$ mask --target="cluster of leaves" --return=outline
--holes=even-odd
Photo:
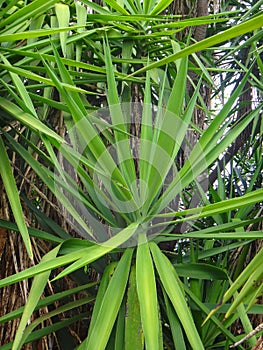
[[[33,258],[30,235],[50,241],[53,246],[37,265],[1,280],[0,288],[34,277],[26,306],[0,318],[2,324],[21,316],[21,320],[13,343],[5,344],[2,349],[20,349],[26,343],[31,342],[87,316],[86,312],[39,330],[34,329],[45,320],[88,303],[95,303],[87,335],[77,349],[209,349],[213,347],[223,349],[238,338],[228,329],[239,317],[246,333],[252,329],[247,312],[260,313],[263,309],[255,304],[262,291],[262,250],[257,254],[235,280],[228,265],[228,252],[263,237],[258,228],[263,215],[258,205],[263,200],[263,190],[257,185],[263,162],[260,144],[262,140],[262,102],[236,121],[232,117],[238,109],[237,102],[248,82],[259,92],[262,85],[252,70],[255,65],[263,75],[261,48],[257,46],[257,36],[247,44],[254,59],[251,66],[240,64],[237,73],[240,79],[223,106],[213,114],[207,107],[200,92],[201,83],[214,85],[212,74],[223,71],[213,62],[206,61],[195,53],[205,50],[211,53],[216,46],[246,34],[260,31],[263,15],[254,16],[251,9],[240,18],[238,24],[197,43],[191,43],[191,30],[186,43],[177,41],[176,34],[186,28],[223,23],[229,20],[229,12],[189,20],[164,13],[172,1],[106,1],[102,7],[99,2],[51,1],[36,0],[27,2],[13,0],[2,7],[0,29],[0,71],[1,97],[0,172],[16,225],[1,220],[0,226],[21,232],[29,256]],[[40,212],[41,200],[31,203],[32,212],[46,228],[46,232],[26,227],[17,185],[10,162],[12,153],[20,159],[20,174],[30,167],[38,179],[58,199],[74,230],[86,239],[74,238]],[[255,148],[254,170],[241,196],[226,189],[226,182],[219,176],[216,188],[208,190],[199,183],[200,176],[215,166],[218,159],[248,125],[253,125],[250,146]],[[77,272],[87,266],[99,267],[101,276],[97,293],[51,310],[28,325],[31,316],[35,310],[78,292],[95,286],[90,281],[74,289],[40,299],[54,269],[65,267],[51,282]],[[176,160],[191,128],[198,132],[198,140],[177,171]],[[201,77],[192,96],[187,96],[187,76],[190,66]],[[191,120],[197,105],[205,112],[207,126],[202,130]],[[193,208],[179,198],[179,209],[175,210],[171,203],[187,192],[197,205]],[[127,106],[140,107],[140,120],[133,120]],[[169,252],[162,248],[167,241],[174,241],[173,249]],[[177,228],[186,223],[193,227],[177,234]],[[64,135],[58,132],[60,120],[65,130]],[[231,47],[233,57],[238,47]],[[187,60],[191,54],[194,61]],[[256,342],[252,337],[250,346]],[[258,9],[258,3],[251,8]]]

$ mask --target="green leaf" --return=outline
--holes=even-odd
[[[224,295],[223,299],[220,303],[218,307],[212,310],[204,322],[205,322],[223,305],[243,286],[239,295],[235,298],[233,307],[232,304],[226,316],[227,318],[236,306],[237,307],[243,300],[246,295],[256,290],[257,284],[262,279],[263,273],[262,269],[263,257],[263,250],[262,248],[246,267],[236,280],[233,283]]]
[[[216,266],[211,265],[206,263],[191,263],[189,264],[177,264],[174,266],[176,271],[178,275],[182,277],[195,278],[199,280],[201,279],[214,280],[214,279],[219,280],[227,280],[228,278],[226,272],[222,269]]]
[[[206,206],[200,207],[184,210],[180,212],[172,212],[168,214],[160,214],[155,217],[167,217],[171,216],[175,217],[182,216],[186,216],[185,218],[176,220],[174,222],[181,222],[193,220],[218,214],[241,208],[245,206],[254,204],[259,203],[263,200],[263,189],[259,189],[252,192],[246,194],[241,197],[238,197],[221,201],[216,203],[210,204]]]
[[[109,106],[111,116],[112,124],[119,129],[124,131],[123,133],[116,130],[114,132],[115,142],[115,146],[117,150],[118,158],[118,162],[121,169],[123,175],[126,180],[127,184],[132,184],[133,186],[136,181],[136,176],[130,144],[130,141],[127,136],[127,130],[130,125],[129,115],[126,121],[123,113],[118,95],[116,82],[114,76],[114,71],[112,68],[112,63],[109,44],[108,41],[104,44],[105,59],[106,63],[107,81],[108,85],[107,98]],[[133,194],[136,199],[137,193],[137,188],[135,188],[135,192],[132,186],[131,190],[133,189]]]
[[[67,34],[65,33],[75,29],[76,30],[80,28],[79,26],[73,26],[71,27],[66,27],[47,29],[42,29],[17,33],[11,34],[0,34],[0,42],[11,42],[21,40],[27,38],[29,39],[36,38],[53,35],[58,33],[63,34]]]
[[[158,1],[156,5],[153,9],[150,14],[152,15],[156,15],[161,13],[163,11],[171,4],[173,0],[161,0],[159,1]]]
[[[121,14],[124,15],[129,15],[129,14],[123,7],[119,5],[117,1],[111,0],[105,0],[106,3],[111,7]]]
[[[142,233],[143,234],[139,234],[138,241],[138,245],[136,259],[136,279],[138,299],[139,299],[141,317],[143,332],[145,339],[146,348],[153,350],[160,350],[160,340],[159,317],[156,284],[154,272],[153,264],[147,240],[146,235]]]
[[[186,220],[191,220],[197,218],[214,215],[236,209],[245,206],[261,202],[263,199],[263,189],[259,189],[252,192],[246,194],[241,197],[224,200],[219,202],[208,205],[204,207],[195,208],[183,211],[179,214],[178,212],[176,215],[190,215]],[[200,213],[196,215],[194,213]]]
[[[21,318],[18,329],[16,330],[16,334],[13,345],[12,350],[20,350],[26,340],[24,338],[22,342],[24,331],[31,316],[43,292],[51,272],[50,270],[39,275],[34,278],[30,292]],[[41,260],[42,263],[44,263],[55,258],[60,248],[60,244],[58,246],[46,254]]]
[[[59,199],[63,205],[71,214],[77,221],[85,231],[87,233],[92,237],[93,233],[88,226],[81,217],[75,208],[69,200],[62,191],[58,191],[56,184],[54,180],[54,172],[50,171],[48,168],[44,167],[27,151],[17,142],[12,139],[7,132],[6,138],[11,142],[12,148],[16,150],[23,158],[27,160],[27,162],[34,170],[40,178],[44,181],[46,185],[55,195],[59,195]],[[33,118],[33,120],[39,122],[39,120]],[[60,186],[64,184],[59,183]]]
[[[59,28],[68,27],[69,27],[70,17],[69,6],[65,4],[61,3],[56,3],[55,6],[55,10],[59,26]],[[64,57],[67,57],[67,41],[68,33],[64,31],[59,33],[60,37],[60,41],[62,50]]]
[[[75,250],[71,253],[58,257],[57,258],[47,262],[41,262],[37,265],[0,280],[0,288],[10,284],[13,284],[20,281],[37,275],[43,272],[67,265],[75,261],[77,263],[69,267],[69,271],[74,271],[77,269],[89,264],[97,259],[110,252],[117,247],[121,245],[130,239],[136,232],[138,225],[137,223],[132,223],[127,227],[114,236],[110,239],[102,244],[95,244],[86,248]],[[56,277],[56,279],[60,278],[65,273],[65,269],[64,271]]]
[[[228,329],[223,323],[221,323],[223,322],[213,315],[212,317],[211,315],[211,320],[216,327],[217,330],[219,330],[219,334],[224,334],[226,335],[228,339],[232,340],[234,343],[237,339],[236,338]],[[197,306],[197,308],[205,314],[209,314],[210,310],[204,303],[199,300],[196,296],[188,287],[184,285],[184,287],[185,291],[190,298],[193,303]],[[214,329],[210,325],[210,328]]]
[[[234,299],[228,311],[225,316],[226,318],[230,316],[239,305],[245,300],[249,303],[255,301],[255,294],[262,290],[262,280],[263,276],[262,265],[263,261],[262,254],[258,253],[258,254],[252,261],[257,257],[257,261],[261,257],[259,265],[252,273],[252,265],[250,262],[250,269],[245,269],[240,276],[241,278],[236,280],[225,294],[223,300],[224,304],[230,297],[233,292],[233,290],[237,289],[240,285],[241,281],[247,278],[246,282],[240,291]]]
[[[33,259],[33,254],[27,227],[26,225],[18,191],[8,156],[8,155],[2,138],[0,134],[0,154],[1,158],[0,165],[0,173],[11,208],[18,227],[21,234],[30,259]]]
[[[37,115],[34,106],[30,97],[23,83],[17,74],[13,73],[10,70],[10,75],[15,86],[21,97],[21,98],[25,104],[25,105],[29,110],[32,114],[34,116],[37,118]],[[9,62],[4,56],[0,54],[0,56],[5,65],[9,67],[12,66]]]
[[[165,304],[167,316],[168,318],[171,331],[173,339],[174,344],[181,350],[186,350],[186,346],[184,337],[181,324],[175,311],[164,289],[163,291]]]
[[[0,106],[7,112],[15,119],[26,125],[30,128],[37,131],[45,134],[48,136],[50,136],[60,142],[62,143],[66,142],[61,137],[52,130],[49,128],[39,120],[34,117],[30,114],[25,112],[13,103],[1,97],[0,98]]]
[[[153,125],[152,107],[151,100],[150,72],[147,72],[146,77],[146,82],[144,92],[144,101],[142,113],[141,129],[140,140],[140,155],[139,159],[140,181],[141,181],[140,188],[140,194],[141,202],[144,203],[147,193],[147,186],[149,178],[149,175],[151,168],[149,165],[151,158],[152,149]]]
[[[85,30],[84,27],[86,25],[87,17],[87,11],[85,7],[81,3],[75,2],[76,12],[77,20],[77,24],[82,27],[80,27],[79,32],[83,32]],[[76,60],[77,62],[81,61],[82,49],[82,44],[78,42],[76,44]]]
[[[86,111],[81,99],[77,93],[70,91],[66,91],[61,83],[50,67],[43,61],[50,76],[70,110],[74,121],[74,126],[73,130],[77,133],[78,138],[80,144],[75,145],[75,147],[82,147],[82,149],[89,148],[89,149],[96,160],[98,168],[104,170],[108,176],[109,179],[117,181],[113,186],[118,183],[122,186],[115,186],[118,193],[126,199],[131,199],[130,193],[127,190],[127,185],[122,175],[113,159],[107,149],[104,143],[90,119],[91,118],[86,118]],[[55,55],[61,76],[66,85],[74,87],[73,82],[68,72],[62,62],[55,47],[54,48]],[[108,180],[105,184],[106,189],[112,185]],[[133,200],[130,205],[134,205]],[[102,180],[106,181],[107,179],[103,178]]]
[[[17,73],[17,74],[29,79],[37,82],[38,83],[44,83],[41,87],[45,84],[49,86],[56,86],[56,84],[50,79],[44,77],[38,74],[36,74],[31,71],[24,69],[18,67],[5,65],[0,63],[0,68],[6,69],[7,70],[11,72]],[[93,94],[95,93],[76,87],[78,86],[61,83],[62,86],[68,90],[74,91],[75,92],[79,92],[85,94]]]
[[[179,193],[188,185],[193,181],[195,181],[199,175],[206,171],[211,163],[224,152],[225,149],[232,143],[251,120],[257,116],[261,107],[260,106],[251,112],[232,129],[226,134],[226,128],[228,125],[225,120],[230,112],[233,105],[240,94],[249,76],[249,72],[248,71],[239,85],[232,94],[224,106],[218,114],[213,120],[195,145],[188,158],[169,185],[167,189],[154,205],[152,211],[161,210],[165,208],[175,197]]]
[[[71,289],[56,293],[39,300],[36,307],[35,306],[35,311],[52,304],[58,301],[76,293],[78,293],[85,290],[86,289],[93,287],[99,283],[97,282],[93,282],[91,283],[85,284]],[[25,306],[23,306],[1,317],[0,318],[0,324],[3,324],[19,317],[22,315],[25,308]]]
[[[110,252],[114,249],[128,241],[135,234],[138,227],[138,223],[132,223],[127,227],[108,240],[98,245],[87,248],[87,255],[82,257],[59,274],[54,280],[61,278],[84,266],[85,266],[101,257]]]
[[[156,242],[174,239],[178,240],[190,238],[197,239],[210,239],[229,240],[233,240],[240,239],[244,240],[259,239],[263,239],[263,233],[259,231],[250,231],[246,232],[242,231],[228,232],[210,233],[212,234],[206,233],[200,233],[197,231],[195,232],[186,233],[180,234],[170,234],[170,233],[166,235],[163,234],[156,239],[155,240]]]
[[[66,328],[71,324],[72,324],[86,317],[89,317],[89,312],[83,312],[85,313],[81,313],[59,322],[57,322],[33,332],[27,337],[27,339],[26,343],[31,343],[39,340],[48,335],[58,331],[61,329]],[[1,350],[10,350],[12,347],[12,342],[9,343],[2,346],[1,345]]]
[[[94,322],[92,329],[89,329],[89,335],[85,344],[85,349],[94,349],[101,350],[105,349],[108,340],[117,316],[125,291],[128,279],[130,268],[131,261],[133,253],[133,249],[126,249],[113,274],[103,298],[99,312]]]
[[[144,350],[144,340],[141,322],[141,318],[139,301],[138,296],[136,284],[136,267],[133,265],[131,268],[128,287],[127,296],[126,314],[125,321],[125,350]]]
[[[100,311],[104,296],[107,289],[112,276],[117,266],[118,262],[113,262],[106,266],[106,267],[101,278],[98,291],[96,297],[96,301],[93,309],[92,316],[89,326],[90,330],[91,329],[93,328],[97,318]],[[82,349],[82,345],[80,348]],[[82,343],[85,344],[85,342]]]
[[[168,258],[163,254],[158,246],[154,242],[150,242],[150,247],[154,262],[157,270],[164,289],[168,296],[184,329],[193,350],[204,350],[204,347],[196,328],[193,320],[192,315],[188,307],[182,287],[181,282],[178,277],[174,268]]]
[[[138,70],[130,75],[138,75],[148,70],[162,66],[163,66],[176,60],[190,55],[191,54],[207,49],[209,47],[211,47],[228,40],[242,35],[262,27],[263,13],[243,23],[237,25],[231,28],[207,38],[197,43],[193,44],[178,52],[162,59],[156,62],[150,64],[145,67]]]
[[[66,312],[82,306],[91,302],[94,300],[94,297],[89,296],[87,297],[78,299],[56,308],[53,310],[34,320],[26,329],[23,336],[23,340],[27,338],[38,325],[51,318],[60,314],[66,313]]]
[[[61,0],[36,0],[22,7],[16,11],[15,11],[0,22],[0,27],[4,27],[9,24],[16,25],[19,23],[24,22],[29,18],[33,17],[35,14],[39,15],[40,13],[45,12],[49,8],[56,3],[60,1]]]
[[[42,239],[55,243],[62,243],[63,241],[63,239],[56,236],[47,232],[33,228],[28,227],[27,229],[30,236]],[[19,229],[17,225],[8,221],[7,221],[0,219],[0,227],[5,228],[9,230],[18,231],[19,233]]]
[[[124,299],[120,307],[118,317],[116,323],[115,342],[114,346],[114,350],[123,350],[124,348],[124,343],[125,327],[125,323],[126,305],[124,301]],[[109,350],[111,349],[110,347]]]

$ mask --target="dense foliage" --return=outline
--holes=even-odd
[[[262,1],[240,2],[214,2],[201,11],[204,1],[178,2],[169,0],[75,1],[44,0],[22,1],[1,1],[0,21],[0,173],[4,190],[0,189],[1,204],[0,221],[0,251],[2,255],[1,286],[2,309],[0,316],[2,349],[33,348],[34,343],[44,349],[145,349],[227,349],[260,323],[263,272],[262,229],[262,129]],[[12,293],[20,293],[19,304],[10,301]],[[245,343],[251,348],[257,343],[254,335]]]

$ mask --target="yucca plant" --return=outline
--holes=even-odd
[[[66,327],[70,323],[85,317],[87,313],[79,315],[74,319],[60,321],[40,330],[34,330],[41,322],[83,305],[95,302],[85,338],[78,349],[198,349],[222,348],[237,340],[228,328],[239,316],[246,331],[251,328],[247,313],[262,292],[262,253],[258,253],[233,284],[227,266],[228,252],[263,235],[257,231],[244,232],[247,225],[259,223],[263,216],[253,206],[262,201],[263,189],[253,189],[253,180],[249,189],[243,196],[235,198],[220,197],[223,185],[218,181],[218,194],[211,189],[209,199],[206,181],[209,170],[225,150],[250,123],[258,124],[262,103],[235,124],[231,117],[237,108],[236,103],[248,80],[257,85],[257,80],[251,72],[252,67],[244,68],[244,77],[222,108],[214,115],[206,108],[199,91],[202,77],[212,83],[209,72],[196,57],[200,78],[193,95],[189,97],[186,90],[189,55],[250,31],[260,28],[262,15],[195,44],[183,47],[171,37],[179,28],[197,25],[194,20],[170,22],[172,29],[160,46],[158,41],[163,35],[169,18],[160,15],[172,1],[125,2],[122,6],[119,2],[106,1],[107,8],[92,2],[86,4],[97,13],[87,16],[87,9],[78,3],[36,0],[18,10],[11,7],[2,10],[5,16],[0,39],[4,44],[1,49],[1,83],[3,88],[0,99],[3,125],[14,119],[26,128],[2,129],[0,144],[1,160],[0,171],[17,226],[3,221],[0,226],[20,231],[30,257],[34,257],[30,242],[30,235],[52,242],[53,247],[37,265],[1,280],[0,287],[34,277],[26,305],[15,313],[3,316],[0,320],[3,324],[16,317],[22,317],[13,344],[4,345],[2,349],[20,349],[24,344]],[[10,151],[33,170],[36,178],[57,198],[69,230],[66,232],[38,211],[38,200],[28,205],[47,228],[48,233],[27,228],[24,221],[17,188],[9,161]],[[88,283],[57,295],[40,299],[47,283],[56,283],[59,279],[87,269],[90,266],[99,270],[97,293],[54,309],[28,324],[34,310],[50,305],[57,299],[94,287],[94,283]],[[177,158],[188,143],[187,134],[194,127],[200,135],[198,141],[190,150],[188,158],[178,167]],[[208,126],[201,132],[191,120],[196,104],[200,104],[207,114]],[[52,129],[52,119],[56,114],[63,122],[64,134]],[[230,306],[217,313],[216,304],[225,305],[234,296],[236,301]],[[172,252],[163,250],[162,242],[174,241]],[[200,19],[200,24],[222,21],[211,17]],[[14,44],[22,38],[27,38],[26,46],[20,49]],[[133,86],[138,86],[143,95],[133,95]],[[70,26],[71,11],[76,14],[74,26]],[[52,277],[50,272],[61,267],[65,268]],[[84,57],[90,57],[90,63],[83,62]],[[257,174],[262,168],[262,161],[257,168]],[[48,16],[47,11],[51,11],[56,16]],[[72,35],[64,35],[70,28]],[[235,295],[241,286],[240,295]],[[77,233],[82,239],[74,238]]]

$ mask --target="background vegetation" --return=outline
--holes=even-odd
[[[13,0],[0,2],[0,114],[0,252],[1,262],[0,301],[0,349],[148,349],[227,349],[262,323],[263,258],[262,243],[262,129],[262,21],[262,1],[206,1],[136,0],[104,1]],[[259,344],[255,335],[237,347],[250,349]]]

